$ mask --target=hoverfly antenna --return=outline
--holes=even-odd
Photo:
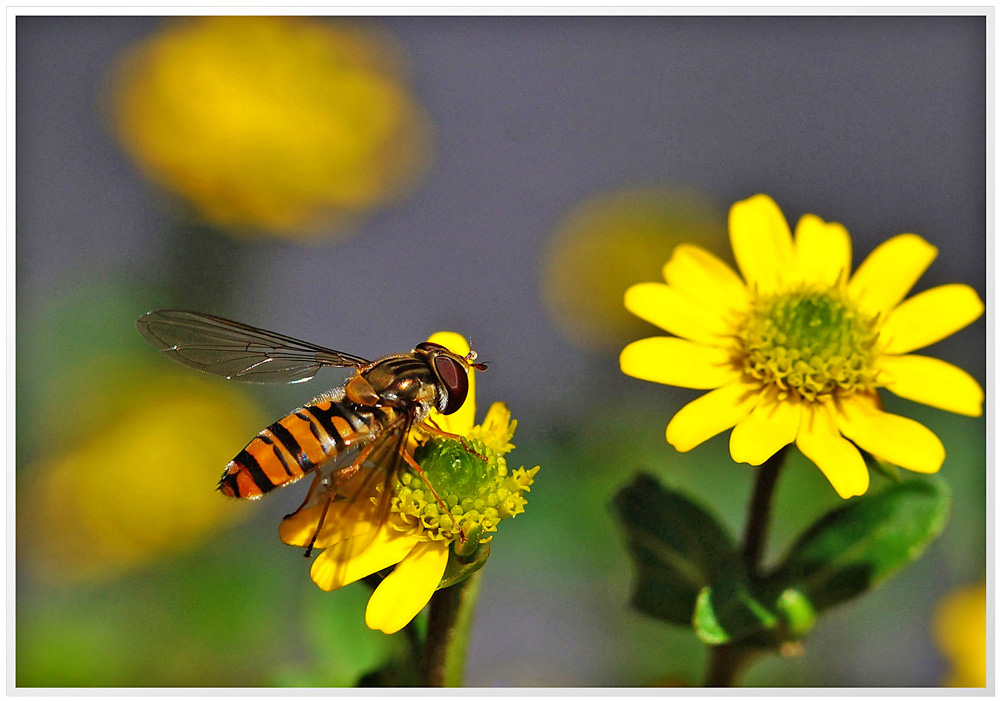
[[[479,371],[485,371],[487,367],[486,363],[477,363],[478,354],[475,350],[471,348],[472,344],[471,337],[469,340],[470,350],[465,358],[470,367]]]

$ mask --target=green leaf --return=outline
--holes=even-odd
[[[911,480],[890,486],[877,493],[856,498],[825,515],[805,532],[792,547],[784,562],[770,578],[772,585],[794,587],[808,596],[818,612],[859,595],[879,584],[905,565],[916,560],[944,529],[950,512],[950,493],[944,481],[932,478]]]
[[[704,587],[698,594],[692,622],[694,629],[700,640],[709,645],[731,644],[744,641],[752,637],[758,637],[777,628],[779,621],[771,606],[763,603],[764,597],[754,591],[741,561],[733,559],[727,564],[722,574],[709,586]]]
[[[660,485],[650,475],[638,474],[632,483],[619,491],[614,500],[618,515],[625,528],[628,546],[639,571],[632,597],[633,606],[651,616],[676,624],[690,626],[699,590],[712,583],[721,572],[724,563],[732,557],[735,547],[731,536],[709,513],[687,498]]]
[[[741,563],[735,562],[711,585],[704,588],[699,592],[693,618],[693,627],[700,640],[709,645],[736,644],[760,647],[778,647],[785,643],[799,640],[810,631],[815,621],[815,611],[807,596],[800,591],[790,588],[779,591],[767,582],[750,579]]]

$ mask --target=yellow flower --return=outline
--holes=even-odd
[[[353,222],[364,212],[399,197],[427,167],[430,138],[429,120],[404,85],[402,62],[391,38],[352,22],[291,17],[218,16],[172,20],[165,29],[132,49],[121,62],[113,80],[110,106],[115,125],[126,149],[152,180],[189,201],[212,224],[249,231],[298,237],[313,236]]]
[[[415,449],[415,456],[449,511],[444,514],[417,474],[406,470],[393,489],[390,517],[379,524],[375,508],[377,490],[331,503],[314,546],[324,549],[311,565],[311,578],[322,589],[330,591],[394,566],[374,591],[366,609],[366,625],[391,635],[404,627],[422,610],[441,583],[450,558],[457,549],[467,550],[490,541],[499,521],[524,511],[524,492],[528,492],[538,468],[508,471],[504,455],[514,447],[510,442],[516,425],[504,403],[493,403],[481,425],[474,425],[475,409],[474,377],[471,373],[468,399],[458,411],[447,416],[432,411],[431,419],[442,430],[462,436],[477,455],[470,454],[457,440],[432,438]],[[324,507],[316,504],[285,519],[279,530],[283,543],[306,547],[315,533]],[[442,331],[428,339],[464,356],[470,351],[467,342],[457,334]]]
[[[952,687],[985,687],[987,682],[987,656],[986,637],[987,621],[985,584],[954,591],[942,602],[937,611],[935,629],[938,645],[952,663],[952,671],[945,685]]]
[[[580,203],[563,216],[550,240],[542,262],[540,284],[543,302],[560,329],[571,340],[594,350],[617,352],[621,345],[641,333],[644,324],[621,307],[621,296],[629,286],[655,275],[675,246],[684,240],[696,242],[711,250],[720,250],[725,242],[725,214],[694,188],[643,186],[602,193]]]
[[[242,392],[228,386],[168,373],[168,377],[112,389],[113,416],[84,440],[28,466],[18,477],[18,544],[32,564],[61,580],[112,577],[157,557],[191,548],[246,513],[240,504],[222,499],[214,488],[218,473],[233,456],[233,447],[262,425],[263,416]]]
[[[683,407],[667,425],[666,440],[682,453],[731,427],[730,451],[734,461],[759,465],[792,441],[820,468],[843,499],[866,492],[870,476],[858,447],[882,460],[916,472],[936,473],[945,458],[944,448],[937,436],[918,422],[882,411],[877,387],[905,398],[968,416],[982,415],[983,390],[968,373],[942,360],[910,353],[956,332],[982,315],[984,305],[972,287],[958,284],[942,285],[903,300],[938,251],[914,233],[898,235],[878,246],[851,276],[851,240],[844,226],[807,214],[800,219],[793,238],[779,207],[766,195],[757,195],[732,206],[728,223],[732,247],[742,278],[710,252],[693,245],[679,245],[662,270],[666,283],[640,283],[626,291],[625,306],[637,315],[675,335],[638,340],[623,349],[619,362],[624,373],[648,381],[711,391]]]

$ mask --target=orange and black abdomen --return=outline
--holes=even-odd
[[[264,429],[230,462],[219,483],[219,491],[228,496],[255,500],[273,489],[292,483],[326,462],[335,458],[347,447],[371,440],[379,428],[389,421],[394,413],[391,409],[358,405],[351,402],[328,399],[307,404]]]

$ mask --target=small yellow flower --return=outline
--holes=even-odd
[[[473,455],[454,439],[432,438],[420,446],[413,440],[414,455],[448,509],[445,514],[417,474],[407,469],[393,488],[390,517],[381,524],[375,519],[376,490],[331,503],[314,546],[324,549],[311,566],[311,578],[322,589],[330,591],[394,566],[374,591],[367,606],[366,625],[391,635],[404,627],[424,608],[439,585],[454,551],[488,543],[500,520],[522,513],[537,468],[509,470],[503,455],[515,447],[510,443],[516,425],[504,403],[493,403],[481,425],[474,425],[475,409],[474,375],[470,374],[470,388],[466,401],[457,412],[445,416],[433,411],[430,419],[442,430],[462,436],[478,455]],[[279,530],[283,543],[306,547],[314,536],[324,505],[315,505],[286,518]],[[442,331],[428,339],[464,356],[470,351],[467,342],[457,334]]]
[[[858,447],[882,460],[916,472],[936,473],[944,460],[944,448],[937,436],[918,422],[882,411],[878,387],[905,398],[968,416],[982,415],[983,390],[968,373],[942,360],[910,353],[940,340],[978,319],[985,307],[976,292],[965,284],[942,285],[903,300],[938,251],[914,233],[897,235],[877,247],[851,276],[851,240],[844,226],[807,214],[800,219],[793,238],[782,212],[770,197],[757,195],[732,206],[729,219],[731,244],[742,278],[714,255],[696,245],[679,245],[662,270],[667,283],[641,283],[628,289],[624,303],[631,312],[675,335],[639,340],[624,347],[619,360],[623,373],[645,380],[710,391],[682,408],[667,425],[666,439],[683,453],[731,427],[730,451],[734,461],[759,465],[792,441],[820,468],[842,498],[866,493],[870,476]]]
[[[621,345],[641,334],[644,324],[621,307],[621,296],[629,286],[657,274],[663,260],[683,241],[695,242],[711,250],[722,250],[726,236],[724,212],[692,187],[637,186],[598,194],[576,205],[562,217],[550,239],[543,257],[539,282],[543,301],[553,320],[568,339],[593,350],[617,352]]]
[[[174,19],[155,35],[133,47],[117,66],[110,97],[111,116],[127,150],[149,178],[192,204],[204,219],[229,231],[297,237],[318,236],[349,225],[371,209],[400,197],[426,169],[430,150],[430,122],[405,85],[400,52],[389,37],[350,20],[319,20],[297,17],[222,16]]]
[[[935,632],[939,647],[951,662],[952,672],[944,684],[951,687],[985,687],[987,683],[987,604],[985,583],[953,592],[938,607],[935,624]]]
[[[27,467],[18,477],[18,541],[34,566],[61,579],[91,579],[111,577],[159,557],[189,549],[232,523],[236,518],[248,515],[241,505],[221,499],[214,488],[218,468],[232,458],[232,448],[263,423],[262,413],[240,390],[209,381],[168,373],[169,377],[111,389],[112,417],[86,438]]]

